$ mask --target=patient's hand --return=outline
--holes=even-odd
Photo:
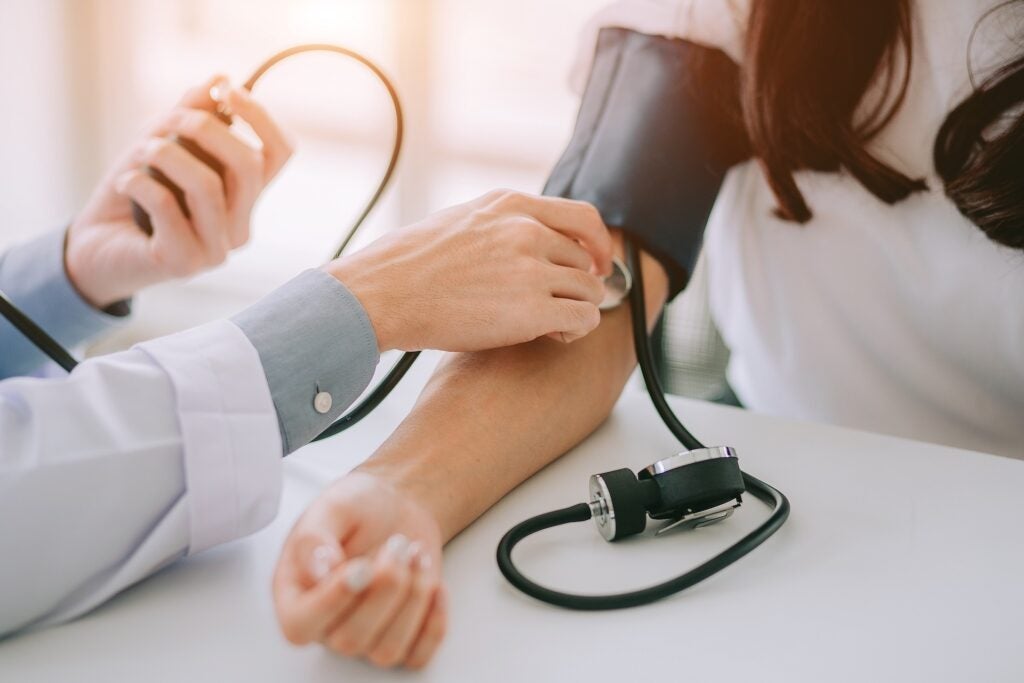
[[[299,521],[286,544],[274,581],[275,604],[285,635],[294,643],[323,642],[343,653],[366,656],[376,663],[423,666],[434,652],[443,633],[446,617],[440,578],[441,547],[518,484],[581,441],[606,418],[635,365],[628,306],[604,314],[600,327],[581,341],[567,345],[544,339],[515,347],[446,356],[420,397],[413,411],[369,460],[325,491]],[[420,542],[431,566],[419,573],[394,565],[386,574],[392,585],[375,584],[354,596],[346,578],[358,588],[366,577],[367,557],[380,568],[379,550],[395,532]],[[659,316],[669,288],[666,274],[651,257],[643,253],[648,324]],[[315,575],[328,575],[317,583]]]
[[[446,609],[440,569],[442,537],[432,514],[414,499],[372,474],[354,473],[341,478],[317,498],[292,529],[279,560],[273,582],[275,608],[284,636],[292,643],[302,645],[316,641],[343,655],[362,657],[381,667],[405,666],[419,669],[431,659],[445,633]]]

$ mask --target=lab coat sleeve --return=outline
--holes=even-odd
[[[64,230],[49,233],[10,250],[0,256],[0,290],[49,334],[66,348],[77,347],[122,324],[130,309],[125,301],[105,311],[98,310],[81,298],[68,279],[64,266]],[[0,316],[0,379],[37,372],[49,360],[4,319]]]
[[[281,445],[274,408],[255,349],[234,323],[222,321],[80,364],[68,378],[25,378],[0,381],[0,622],[0,634],[63,621],[86,612],[128,586],[183,555],[256,531],[275,514],[279,494]]]
[[[293,448],[301,445],[356,398],[371,378],[377,358],[376,340],[368,319],[355,297],[326,273],[310,270],[239,316],[239,322],[221,321],[81,363],[70,376],[58,379],[20,378],[0,382],[0,596],[0,635],[65,621],[85,613],[127,587],[177,559],[254,532],[274,518],[281,489],[282,432],[292,434]],[[316,411],[308,385],[319,383],[321,391],[333,390],[333,406],[326,412]]]

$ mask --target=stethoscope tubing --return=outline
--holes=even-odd
[[[532,534],[560,525],[586,521],[593,517],[590,505],[582,503],[536,516],[518,524],[508,531],[498,544],[497,561],[500,571],[510,583],[526,595],[555,606],[576,610],[592,611],[621,609],[645,605],[682,591],[706,579],[731,565],[761,545],[784,525],[790,513],[790,504],[785,495],[769,484],[744,472],[743,479],[746,490],[771,508],[770,516],[757,527],[721,553],[693,568],[667,581],[637,590],[607,595],[587,595],[562,592],[538,584],[520,573],[512,558],[512,551],[518,543]],[[689,451],[706,447],[685,428],[668,404],[654,365],[646,323],[646,304],[641,263],[637,247],[627,238],[626,255],[633,282],[629,295],[631,326],[638,363],[653,404],[666,426]]]
[[[379,202],[392,179],[398,163],[404,142],[405,125],[403,107],[396,87],[381,67],[360,53],[337,45],[321,43],[301,45],[286,49],[272,56],[259,66],[242,87],[251,91],[260,79],[277,64],[296,55],[313,52],[326,52],[338,54],[358,62],[369,70],[386,89],[394,111],[395,123],[395,135],[392,150],[386,170],[369,200],[334,253],[333,258],[339,258],[346,250],[366,219]],[[358,424],[384,401],[406,375],[419,356],[419,352],[405,352],[381,381],[361,402],[315,437],[312,441],[320,441],[337,435]]]
[[[77,361],[65,348],[18,308],[4,293],[0,291],[0,314],[6,319],[34,345],[54,362],[69,373],[77,366]]]

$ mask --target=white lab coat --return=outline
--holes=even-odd
[[[83,362],[68,379],[17,378],[0,382],[0,636],[26,628],[52,624],[78,616],[177,558],[257,531],[274,517],[280,496],[282,443],[275,409],[256,349],[233,322],[222,321],[140,345],[135,349]]]

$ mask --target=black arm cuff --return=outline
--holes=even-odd
[[[572,139],[544,187],[544,194],[586,201],[596,206],[608,226],[625,231],[664,266],[670,281],[670,299],[683,289],[699,254],[706,223],[728,169],[751,156],[741,117],[738,67],[723,52],[680,40],[647,35],[620,28],[602,29]]]

